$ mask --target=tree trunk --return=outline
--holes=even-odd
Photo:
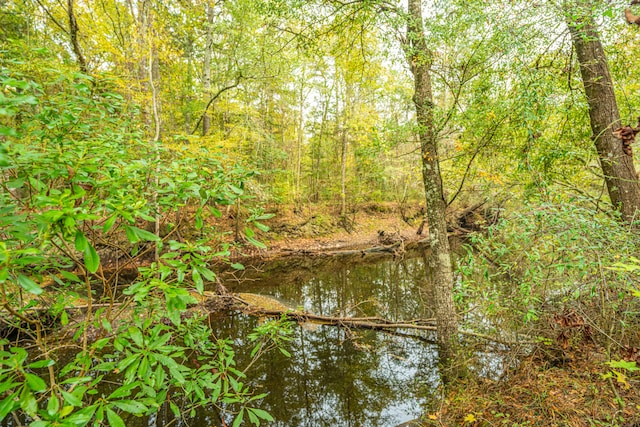
[[[304,108],[305,98],[304,94],[306,74],[306,68],[303,68],[302,72],[300,88],[297,134],[296,147],[295,184],[294,206],[297,212],[300,208],[302,198],[301,195],[301,175],[302,153],[302,147],[304,139]],[[283,135],[285,128],[283,125]]]
[[[211,98],[211,66],[213,46],[213,34],[214,12],[213,4],[212,4],[211,0],[207,2],[206,10],[207,16],[207,20],[206,43],[204,55],[203,74],[203,80],[205,96],[206,100]],[[202,122],[202,135],[204,136],[208,134],[211,125],[210,116],[205,109]]]
[[[348,149],[347,151],[348,145],[347,124],[346,111],[345,116],[343,121],[343,125],[341,137],[341,189],[340,198],[341,202],[340,215],[346,227],[346,216],[347,212],[346,205],[346,168]]]
[[[625,221],[630,222],[636,217],[636,212],[640,207],[640,185],[634,166],[632,156],[624,153],[622,141],[615,138],[612,132],[621,126],[619,112],[606,56],[588,4],[581,4],[572,8],[565,4],[565,11],[568,17],[572,40],[580,66],[581,74],[589,108],[589,113],[594,142],[597,150],[611,202],[620,213]]]
[[[408,15],[407,36],[404,47],[414,79],[414,100],[421,147],[422,169],[431,253],[429,258],[433,282],[439,352],[443,381],[446,382],[459,375],[456,360],[458,345],[458,328],[453,297],[453,279],[450,247],[448,239],[445,213],[446,205],[444,198],[437,149],[437,141],[434,133],[433,100],[430,71],[431,61],[431,53],[427,46],[423,28],[421,4],[419,0],[408,0]]]
[[[74,8],[74,0],[68,0],[67,5],[67,11],[69,23],[69,33],[73,50],[76,56],[78,64],[83,74],[87,74],[88,72],[86,61],[83,55],[79,44],[78,37],[79,29],[75,15]]]

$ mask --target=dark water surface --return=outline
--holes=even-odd
[[[428,332],[399,330],[395,334],[312,324],[294,325],[291,339],[284,347],[292,356],[286,357],[276,349],[267,353],[247,370],[247,382],[259,393],[268,393],[267,397],[253,405],[269,412],[276,421],[262,425],[289,427],[303,426],[314,427],[392,427],[420,416],[439,381],[437,369],[437,351]],[[233,292],[250,292],[274,297],[292,308],[328,316],[383,317],[395,321],[431,318],[432,313],[428,303],[431,299],[426,292],[423,258],[392,259],[388,257],[367,258],[309,258],[291,259],[263,265],[248,266],[244,271],[226,275],[225,286]],[[222,338],[229,337],[233,340],[238,370],[242,371],[250,364],[252,344],[247,337],[263,319],[236,313],[211,317],[215,336]],[[165,404],[158,413],[148,417],[123,416],[127,427],[154,426],[191,427],[220,426],[220,415],[212,410],[200,409],[192,418],[177,420]],[[0,425],[9,427],[28,424],[28,420],[7,417]],[[102,392],[107,396],[118,384],[105,382]],[[230,426],[232,419],[225,419]]]
[[[393,426],[420,416],[427,398],[438,383],[436,347],[423,332],[418,338],[400,336],[411,331],[399,331],[399,335],[363,330],[349,330],[333,326],[302,325],[295,329],[293,339],[286,347],[293,357],[287,358],[277,352],[268,353],[247,375],[269,393],[260,407],[272,413],[276,426]],[[233,292],[252,292],[274,297],[294,308],[318,314],[334,316],[379,316],[398,321],[431,317],[425,286],[423,261],[419,258],[396,260],[385,258],[373,263],[349,262],[338,259],[312,259],[288,261],[284,264],[249,268],[240,282],[227,281],[227,285]],[[237,356],[239,367],[249,362],[247,336],[258,320],[239,315],[218,321],[220,335],[234,337],[240,349]]]

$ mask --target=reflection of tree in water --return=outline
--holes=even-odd
[[[370,331],[351,331],[331,326],[323,326],[315,330],[297,329],[287,349],[293,356],[289,359],[277,352],[272,352],[252,367],[248,376],[270,394],[260,406],[275,416],[275,426],[392,426],[420,415],[420,402],[415,396],[425,396],[437,383],[436,362],[437,354],[434,347],[419,340]],[[394,320],[405,320],[430,317],[430,309],[424,305],[421,297],[425,274],[422,259],[408,259],[401,262],[385,261],[372,264],[341,264],[333,260],[316,267],[305,265],[300,275],[281,274],[282,270],[263,271],[259,280],[231,286],[234,291],[259,293],[276,297],[294,308],[301,307],[310,312],[323,315],[378,316]],[[236,342],[243,350],[237,350],[240,369],[249,362],[250,345],[243,339],[254,327],[256,319],[240,316],[227,321],[220,334],[237,337]]]
[[[247,375],[270,393],[261,406],[275,417],[275,426],[391,426],[420,414],[420,403],[415,396],[416,379],[423,377],[433,386],[436,379],[433,349],[423,343],[374,332],[350,332],[336,327],[324,326],[313,332],[298,328],[287,349],[294,355],[288,359],[278,352],[272,352],[255,364]],[[224,334],[243,336],[250,332],[256,319],[240,317],[227,322],[219,333]],[[239,350],[237,358],[240,368],[249,362],[248,346],[245,351]]]
[[[331,262],[320,264],[316,269],[306,266],[303,277],[297,276],[294,280],[288,281],[291,275],[285,275],[283,279],[280,269],[271,272],[267,271],[259,273],[259,281],[248,281],[239,285],[229,284],[232,290],[240,292],[255,292],[275,297],[292,305],[293,308],[301,307],[310,312],[324,315],[379,316],[395,320],[407,320],[419,318],[431,317],[431,310],[424,305],[421,297],[424,284],[424,267],[421,259],[414,258],[396,262],[389,260],[372,264],[361,263],[349,264]]]

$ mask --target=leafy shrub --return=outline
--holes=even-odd
[[[213,407],[234,418],[234,427],[247,417],[253,425],[272,418],[266,412],[252,407],[263,395],[253,395],[243,381],[245,374],[236,365],[229,341],[215,338],[203,318],[186,312],[187,306],[198,301],[193,295],[204,292],[205,283],[217,280],[210,263],[227,258],[228,249],[208,245],[217,232],[207,219],[221,214],[217,207],[232,204],[244,196],[244,183],[253,173],[238,166],[227,168],[223,159],[204,150],[180,153],[145,140],[139,110],[111,90],[107,81],[98,81],[85,75],[50,72],[43,76],[29,76],[0,68],[0,312],[3,322],[32,342],[0,340],[0,421],[10,414],[39,426],[125,425],[126,416],[151,416],[167,405],[176,417],[188,416],[201,407]],[[51,323],[76,332],[70,344],[79,348],[73,360],[65,364],[56,354],[56,342],[45,335]],[[285,331],[282,321],[271,324],[269,332],[255,332],[257,353],[279,336],[271,330]],[[123,290],[118,278],[125,267],[142,265],[141,274]],[[254,215],[248,219],[261,229],[264,216]],[[70,329],[69,313],[79,314],[76,325]],[[249,241],[261,246],[247,223]],[[187,238],[178,238],[181,230]],[[26,345],[37,350],[27,352]]]
[[[622,342],[630,336],[624,331],[637,323],[633,314],[638,308],[628,292],[635,279],[628,271],[614,271],[608,267],[637,253],[639,239],[634,229],[607,215],[580,206],[544,204],[502,220],[485,234],[475,234],[471,238],[467,254],[460,262],[459,269],[462,279],[459,288],[458,302],[481,307],[495,327],[514,328],[520,331],[530,330],[535,334],[557,322],[558,316],[574,311],[588,329],[594,330],[601,339]]]

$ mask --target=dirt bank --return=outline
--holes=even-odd
[[[427,229],[420,235],[416,234],[422,218],[418,216],[405,221],[399,211],[391,205],[375,205],[368,209],[362,209],[350,215],[346,227],[337,213],[326,207],[317,207],[306,210],[302,213],[294,213],[292,209],[280,209],[273,218],[261,222],[269,227],[269,232],[257,232],[258,239],[267,245],[267,249],[259,249],[247,244],[235,249],[234,256],[258,256],[270,258],[299,254],[322,253],[346,250],[352,250],[382,246],[388,246],[401,242],[409,244],[425,239],[428,235]],[[222,223],[221,227],[233,227],[228,222],[234,219],[229,217],[226,224]],[[417,206],[414,210],[419,211]]]

